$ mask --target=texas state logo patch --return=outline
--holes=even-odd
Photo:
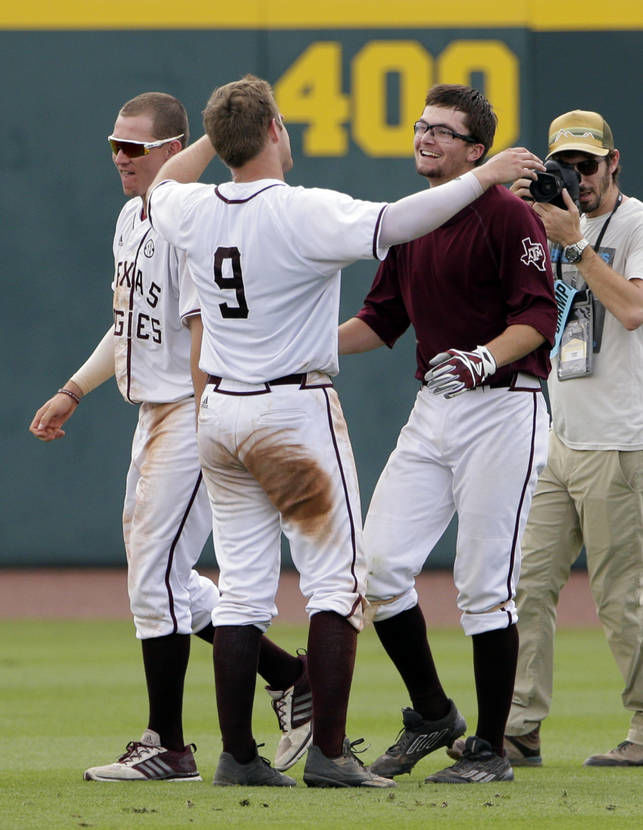
[[[533,242],[529,236],[521,240],[524,252],[521,257],[521,261],[525,266],[534,265],[540,271],[544,272],[546,268],[546,257],[544,247],[541,242]]]

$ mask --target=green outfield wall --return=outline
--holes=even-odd
[[[622,155],[624,192],[643,197],[643,172],[639,159],[643,122],[640,94],[643,65],[643,5],[639,2],[499,2],[489,9],[477,2],[459,2],[433,13],[424,2],[325,2],[323,11],[287,0],[225,4],[217,2],[86,2],[63,0],[57,3],[27,2],[0,9],[0,65],[2,81],[2,170],[0,244],[4,290],[2,309],[2,522],[0,530],[0,566],[123,564],[120,511],[136,409],[123,403],[111,382],[86,398],[68,426],[66,438],[51,445],[40,444],[26,431],[34,412],[85,359],[111,320],[111,234],[123,200],[105,140],[121,102],[147,89],[171,92],[186,102],[194,136],[200,135],[200,112],[212,88],[251,71],[271,81],[289,126],[296,161],[290,183],[334,187],[366,199],[389,200],[424,186],[413,171],[410,125],[422,110],[425,91],[434,82],[465,82],[484,88],[501,118],[495,150],[520,142],[543,154],[549,120],[570,108],[597,109],[609,120]],[[337,382],[354,444],[364,508],[416,394],[413,337],[409,332],[394,349],[343,359]],[[358,310],[375,270],[373,262],[347,268],[343,283],[341,319]],[[454,527],[450,528],[431,562],[442,567],[453,559]],[[227,170],[215,160],[203,180],[227,179]]]

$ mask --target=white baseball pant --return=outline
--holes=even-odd
[[[546,460],[548,419],[545,401],[536,378],[532,379],[535,392],[482,387],[449,399],[421,388],[410,416],[376,486],[367,515],[364,533],[368,564],[367,599],[375,604],[375,620],[384,620],[418,604],[415,578],[457,510],[458,526],[454,576],[463,630],[469,635],[499,629],[517,621],[514,599],[520,566],[520,541],[530,506],[533,489]]]
[[[304,379],[305,386],[254,384],[223,380],[216,389],[212,382],[205,387],[199,415],[198,444],[214,519],[214,541],[220,572],[219,585],[221,596],[212,616],[214,625],[254,625],[264,632],[277,612],[275,601],[280,569],[280,535],[282,531],[289,540],[293,562],[300,575],[300,586],[308,614],[331,610],[343,616],[358,630],[362,627],[366,569],[362,543],[361,513],[357,477],[348,431],[337,395],[326,375],[311,372]]]
[[[123,530],[128,563],[128,591],[138,639],[143,639],[176,633],[188,634],[201,630],[210,622],[212,610],[218,600],[218,589],[211,580],[193,570],[211,530],[211,513],[198,459],[195,423],[196,419],[194,399],[190,398],[173,403],[142,403],[133,440],[131,463],[128,471],[123,516]]]

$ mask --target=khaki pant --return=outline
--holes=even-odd
[[[568,449],[551,431],[548,462],[538,481],[522,543],[522,567],[516,597],[519,620],[520,648],[513,702],[506,730],[507,734],[520,735],[531,731],[548,715],[552,699],[554,635],[559,594],[581,549],[585,545],[591,592],[612,653],[626,684],[622,697],[624,706],[634,712],[627,739],[643,745],[643,659],[641,655],[643,556],[643,451],[583,451]]]

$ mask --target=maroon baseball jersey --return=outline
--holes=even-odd
[[[550,371],[549,353],[555,333],[557,313],[553,290],[553,279],[545,231],[540,220],[530,207],[503,187],[495,186],[435,231],[409,243],[393,247],[379,268],[359,316],[390,348],[412,322],[417,336],[417,378],[421,380],[430,368],[429,359],[450,348],[471,350],[492,340],[512,324],[528,324],[541,333],[547,342],[518,361],[498,369],[493,378],[494,385],[510,378],[515,371],[524,371],[545,379]]]

